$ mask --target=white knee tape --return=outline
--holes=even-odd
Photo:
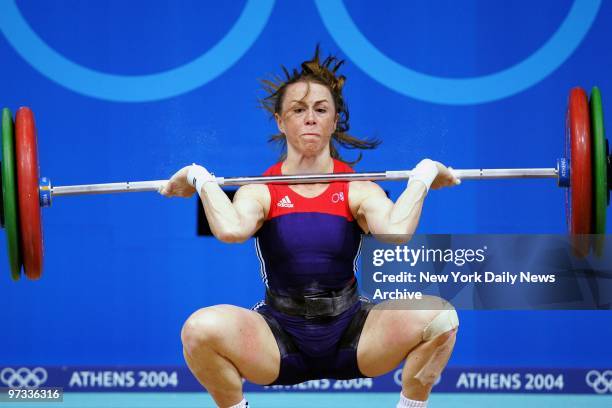
[[[457,313],[455,309],[447,309],[443,310],[427,325],[423,331],[423,341],[428,341],[434,339],[442,334],[452,330],[459,326],[459,322]]]

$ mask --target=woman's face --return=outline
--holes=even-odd
[[[298,82],[288,86],[284,95],[281,114],[275,114],[276,119],[279,130],[286,136],[288,148],[308,156],[315,155],[328,147],[332,135],[336,128],[337,116],[331,93],[327,87],[318,83],[310,82]]]

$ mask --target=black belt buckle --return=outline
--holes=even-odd
[[[335,298],[325,297],[304,297],[305,315],[306,318],[310,318],[326,316],[334,316],[334,302]]]

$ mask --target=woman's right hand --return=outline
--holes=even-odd
[[[161,186],[158,191],[161,194],[167,197],[183,197],[187,198],[192,196],[197,190],[187,182],[187,175],[191,166],[185,166],[175,173],[166,184]]]

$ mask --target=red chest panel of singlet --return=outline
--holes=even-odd
[[[268,187],[271,198],[270,207],[267,219],[295,213],[314,212],[340,216],[346,218],[348,222],[353,220],[348,201],[348,182],[333,182],[320,194],[314,197],[305,197],[296,192],[287,185],[277,184],[269,184]],[[353,173],[352,168],[340,161],[334,159],[334,173]],[[282,175],[282,161],[267,169],[264,176],[275,175]]]

